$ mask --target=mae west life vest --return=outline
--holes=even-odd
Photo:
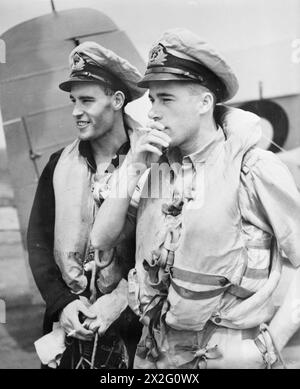
[[[185,198],[179,206],[178,199],[152,198],[142,197],[139,205],[137,231],[136,268],[129,274],[129,300],[132,308],[147,322],[158,305],[158,301],[163,301],[162,311],[164,315],[165,323],[174,329],[200,331],[210,319],[216,324],[236,328],[251,328],[269,319],[274,313],[271,297],[280,277],[281,264],[276,245],[268,233],[246,223],[242,218],[239,202],[241,174],[247,174],[247,169],[255,160],[255,153],[253,149],[260,136],[258,118],[251,114],[235,109],[232,117],[227,117],[227,125],[222,126],[227,139],[212,147],[205,161],[200,161],[200,166],[196,176],[201,176],[200,197]],[[168,182],[169,178],[168,173],[161,169],[162,180]],[[150,178],[156,176],[149,174],[152,190],[156,183]],[[183,169],[191,169],[191,164],[186,167],[183,162]],[[169,192],[174,194],[174,186]],[[146,237],[153,236],[152,240]]]
[[[95,269],[94,253],[90,246],[90,234],[99,205],[98,205],[92,190],[96,186],[95,175],[89,167],[86,159],[79,151],[79,140],[77,139],[63,150],[54,171],[53,182],[55,200],[54,257],[65,282],[73,293],[79,294],[86,290],[88,283],[86,272]],[[133,240],[125,240],[109,252],[102,255],[113,256],[113,260],[103,269],[97,269],[97,274],[92,271],[96,278],[90,282],[96,283],[98,289],[102,294],[110,293],[127,273],[134,262],[134,254],[135,246]],[[139,124],[128,115],[124,115],[124,121],[128,132],[130,135]],[[106,187],[110,181],[105,178],[106,182],[101,197],[108,194]]]
[[[81,293],[86,289],[88,282],[84,272],[83,263],[87,255],[89,236],[93,221],[95,210],[95,203],[91,192],[92,174],[88,168],[85,159],[81,156],[78,148],[79,144],[79,140],[75,140],[72,144],[68,145],[63,151],[59,159],[54,172],[53,180],[53,184],[55,196],[55,218],[54,241],[54,257],[64,280],[71,290],[75,293]]]

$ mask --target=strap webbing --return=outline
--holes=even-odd
[[[269,275],[269,268],[260,269],[248,268],[247,268],[243,276],[244,277],[252,279],[267,279]]]
[[[229,282],[227,278],[222,276],[212,275],[200,273],[198,273],[174,267],[170,268],[170,273],[173,278],[179,279],[183,281],[196,283],[197,284],[209,285],[218,286],[225,286]]]
[[[215,297],[221,294],[226,291],[235,296],[242,299],[246,299],[254,294],[254,292],[248,290],[240,286],[231,284],[223,287],[212,290],[204,291],[194,291],[185,288],[175,283],[173,279],[171,279],[171,285],[178,295],[185,299],[196,300],[207,299]]]
[[[257,249],[270,249],[271,245],[272,238],[270,236],[270,238],[262,240],[247,241],[246,243],[246,247],[248,248]]]
[[[214,297],[215,297],[221,294],[227,289],[228,289],[228,286],[219,288],[214,290],[204,291],[193,291],[185,288],[178,285],[171,279],[171,284],[177,294],[179,294],[182,298],[186,299],[195,300],[208,299]]]
[[[246,299],[252,296],[255,292],[249,290],[238,285],[231,285],[228,289],[228,293],[229,293],[233,295],[238,298],[242,299]]]

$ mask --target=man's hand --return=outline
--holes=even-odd
[[[152,162],[153,163],[157,162],[159,158],[162,154],[162,150],[168,147],[170,143],[171,139],[164,131],[164,127],[161,123],[157,122],[151,122],[148,128],[139,129],[133,132],[131,139],[132,159],[133,163],[143,164],[147,167],[150,167]]]
[[[128,304],[127,291],[127,280],[122,279],[119,283],[115,290],[108,294],[101,296],[90,308],[97,316],[96,320],[86,319],[84,323],[84,327],[94,332],[98,331],[98,333],[101,337],[111,325],[114,322],[119,318],[121,314],[126,308]]]
[[[73,337],[83,340],[91,340],[93,337],[93,331],[87,329],[80,323],[79,318],[79,314],[82,313],[86,317],[95,320],[96,316],[80,299],[73,301],[66,306],[63,310],[60,316],[60,324],[64,329],[67,335],[71,333]]]

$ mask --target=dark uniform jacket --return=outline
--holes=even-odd
[[[53,176],[56,165],[63,150],[60,150],[52,155],[49,161],[43,171],[39,181],[31,212],[28,229],[27,240],[30,266],[36,283],[46,304],[43,329],[44,334],[51,332],[52,328],[53,322],[58,321],[60,313],[64,307],[74,300],[79,298],[77,294],[72,293],[64,281],[57,265],[53,254],[54,244],[55,204],[55,200],[53,184]],[[141,327],[137,318],[128,308],[114,325],[118,327],[120,333],[130,350],[134,351],[141,334]],[[94,174],[96,170],[96,165],[92,153],[89,141],[81,141],[79,145],[79,151],[86,159],[88,165]],[[129,268],[134,267],[134,263],[135,241],[127,242],[130,248],[131,254],[131,258],[124,264],[123,275],[126,278]],[[116,156],[111,162],[111,166],[117,167],[119,163],[119,155],[123,155],[127,153],[129,149],[129,142],[125,142],[119,150]],[[82,294],[89,298],[89,293],[88,289]]]

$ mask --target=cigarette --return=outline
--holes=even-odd
[[[70,337],[76,334],[77,331],[75,329],[71,331],[67,334],[67,337]]]

